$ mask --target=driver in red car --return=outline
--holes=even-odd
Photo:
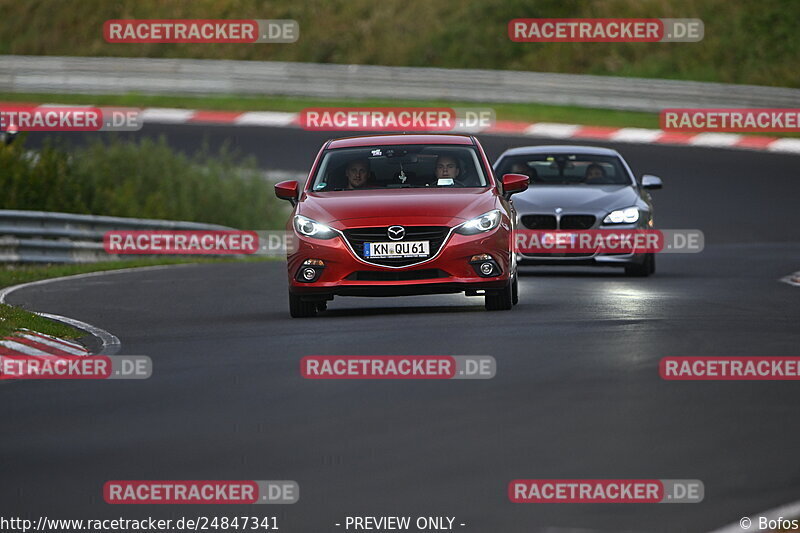
[[[437,180],[448,179],[456,180],[460,174],[461,170],[458,162],[456,158],[448,155],[441,155],[436,159],[435,170],[435,176]]]
[[[357,189],[366,187],[370,176],[370,163],[368,159],[364,158],[361,158],[350,161],[347,166],[345,172],[348,182],[348,189]]]

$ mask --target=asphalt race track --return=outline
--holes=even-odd
[[[662,176],[666,188],[654,192],[658,227],[704,230],[707,249],[698,255],[658,255],[657,275],[647,279],[625,278],[620,270],[523,268],[518,306],[511,312],[485,313],[481,299],[458,295],[385,299],[337,298],[321,318],[294,321],[288,317],[284,263],[280,261],[172,267],[57,282],[12,293],[9,303],[83,320],[118,335],[125,355],[147,354],[154,360],[154,377],[145,381],[35,381],[0,385],[2,415],[0,508],[18,515],[81,518],[273,515],[285,532],[334,532],[347,515],[448,515],[467,525],[456,530],[481,533],[596,531],[705,532],[800,498],[800,469],[796,445],[800,392],[797,382],[681,382],[661,380],[657,369],[661,356],[800,356],[800,289],[777,280],[800,269],[800,227],[798,215],[800,157],[735,150],[600,143],[620,150],[636,172]],[[300,483],[300,502],[291,506],[109,506],[102,501],[102,483],[112,479],[291,479]],[[417,381],[317,381],[300,378],[299,361],[304,355],[494,355],[498,374],[493,380]],[[646,504],[511,504],[507,496],[507,482],[517,478],[702,479],[706,498],[701,504],[662,505]],[[142,134],[165,134],[173,145],[190,151],[206,136],[213,145],[228,138],[267,168],[306,171],[326,135],[295,130],[226,127],[150,126]],[[535,138],[488,136],[481,139],[492,158],[510,146],[561,143]]]

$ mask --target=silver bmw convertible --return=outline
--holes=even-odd
[[[495,175],[523,174],[531,178],[528,190],[514,196],[513,203],[521,229],[538,230],[612,230],[653,229],[653,206],[649,190],[662,188],[661,178],[644,174],[639,182],[622,156],[616,150],[586,146],[530,146],[510,149],[501,154],[494,165]],[[584,265],[624,267],[627,276],[647,276],[655,272],[655,255],[651,253],[587,253],[517,253],[518,263],[524,265]]]

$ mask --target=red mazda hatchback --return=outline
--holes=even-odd
[[[517,301],[517,272],[511,237],[517,220],[509,197],[528,188],[528,176],[507,173],[498,181],[479,142],[470,135],[399,134],[345,138],[326,142],[319,152],[303,191],[295,180],[275,184],[276,196],[290,201],[295,206],[287,228],[295,242],[288,254],[289,306],[292,317],[310,317],[325,309],[334,296],[393,296],[465,292],[469,296],[484,295],[486,310],[509,310]]]

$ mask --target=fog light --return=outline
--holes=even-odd
[[[476,274],[482,277],[493,277],[501,275],[502,271],[499,265],[491,255],[487,254],[479,254],[471,256],[470,263]]]
[[[297,282],[308,283],[316,282],[320,277],[325,267],[324,261],[320,259],[305,259],[294,277]]]

